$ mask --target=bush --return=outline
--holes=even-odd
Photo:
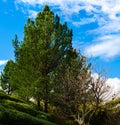
[[[110,123],[110,115],[108,111],[106,110],[98,109],[100,110],[95,111],[94,113],[94,110],[92,116],[90,113],[89,116],[91,115],[90,122],[89,120],[90,124],[91,125],[110,125],[111,121]],[[92,113],[92,112],[91,111],[91,113]]]
[[[0,100],[4,100],[7,99],[12,101],[25,103],[26,102],[22,100],[14,97],[12,97],[6,94],[2,91],[0,91]]]
[[[8,100],[4,100],[2,104],[3,105],[6,107],[14,109],[19,111],[22,112],[29,114],[38,118],[48,120],[49,115],[40,111],[35,110],[35,109],[32,105],[24,104],[26,103],[15,102]]]
[[[56,123],[59,125],[73,125],[73,121],[66,118],[62,116],[54,115],[49,115],[48,118],[49,121]]]
[[[53,123],[49,122],[42,119],[39,119],[34,117],[30,115],[16,110],[5,108],[2,106],[0,106],[0,113],[1,111],[0,116],[0,123],[4,124],[15,125],[27,125],[25,124],[34,125],[56,125]]]
[[[2,90],[0,90],[0,93],[4,93],[4,94],[6,93]]]
[[[25,103],[10,101],[12,100],[4,100],[3,103],[6,107],[7,106],[13,107],[13,108],[22,112],[24,112],[32,115],[35,116],[37,115],[37,111],[34,110],[31,105],[25,104]]]

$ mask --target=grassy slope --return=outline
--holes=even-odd
[[[36,109],[35,105],[28,103],[18,98],[12,97],[5,94],[4,92],[0,91],[0,125],[33,125],[73,125],[70,123],[68,123],[70,121],[66,121],[68,122],[66,124],[64,120],[64,122],[60,119],[59,119],[54,116],[47,114],[44,113]],[[120,107],[116,107],[116,105],[120,103],[120,98],[117,99],[109,102],[106,105],[108,108],[113,107],[112,110],[114,112],[111,112],[112,118],[112,125],[120,125]],[[57,123],[52,123],[55,122]],[[54,122],[51,122],[52,121]]]
[[[49,120],[49,115],[44,113],[37,110],[36,110],[34,106],[27,103],[20,99],[13,97],[7,95],[1,91],[0,92],[0,125],[27,125],[25,124],[34,125],[56,125],[56,124],[49,121],[48,118]]]

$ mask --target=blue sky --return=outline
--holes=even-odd
[[[73,46],[77,49],[79,50],[89,58],[90,58],[95,65],[95,68],[99,67],[105,69],[108,75],[109,79],[110,82],[115,84],[120,87],[120,0],[65,0],[0,0],[0,8],[1,6],[0,13],[0,71],[2,70],[6,62],[10,59],[14,59],[14,55],[12,43],[12,39],[14,39],[15,34],[17,34],[20,41],[23,39],[23,29],[28,17],[34,19],[37,13],[38,12],[42,10],[45,4],[48,4],[52,10],[60,16],[61,22],[67,22],[69,27],[73,29]]]

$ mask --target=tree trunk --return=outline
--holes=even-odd
[[[47,113],[48,111],[48,102],[49,101],[45,100],[44,108],[44,112]]]
[[[40,107],[40,97],[38,97],[37,100],[37,105],[39,109]]]

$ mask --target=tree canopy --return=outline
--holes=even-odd
[[[58,15],[54,16],[54,13],[50,10],[48,6],[46,5],[42,12],[39,12],[35,20],[31,20],[30,17],[24,27],[24,38],[21,44],[20,45],[16,37],[13,43],[15,50],[15,54],[17,67],[17,71],[18,75],[16,79],[17,83],[22,84],[21,86],[25,86],[23,88],[27,89],[31,92],[33,92],[32,95],[33,96],[38,100],[38,106],[40,105],[40,101],[42,98],[45,102],[45,110],[47,110],[47,104],[49,101],[49,97],[50,93],[53,88],[53,84],[51,84],[50,80],[50,76],[57,68],[59,66],[64,62],[64,65],[66,65],[70,62],[71,58],[76,58],[77,54],[74,50],[72,46],[72,30],[67,27],[67,23],[61,24]]]

